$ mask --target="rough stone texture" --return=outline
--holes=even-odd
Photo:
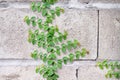
[[[99,35],[100,33],[99,38],[100,38],[99,43],[99,59],[109,59],[116,60],[120,60],[120,34],[119,36],[120,32],[120,10],[101,10],[100,13],[100,17],[99,17],[100,19],[99,24],[100,22],[99,31],[100,32]]]
[[[25,24],[23,20],[24,16],[32,14],[31,13],[31,12],[27,10],[23,10],[11,9],[1,9],[0,12],[1,16],[0,14],[0,58],[17,58],[17,59],[21,58],[25,59],[23,58],[30,58],[30,54],[33,50],[33,47],[27,42],[28,30],[29,27]]]
[[[79,71],[78,72],[79,74],[78,74],[78,80],[118,80],[118,79],[114,79],[113,77],[112,79],[109,78],[107,79],[105,78],[105,74],[106,74],[107,70],[105,69],[105,70],[101,70],[98,67],[96,67],[96,63],[93,62],[91,64],[89,63],[90,65],[83,65],[79,67]],[[91,65],[92,64],[92,65]]]
[[[1,9],[0,12],[1,16],[0,14],[0,38],[1,36],[0,41],[0,58],[8,58],[25,59],[30,58],[30,53],[33,51],[34,47],[27,42],[27,39],[29,26],[26,25],[23,20],[24,16],[29,15],[27,16],[36,15],[41,15],[36,13],[34,14],[30,11],[26,9]],[[65,15],[64,13],[60,18],[57,18],[55,24],[57,21],[59,28],[60,26],[61,32],[64,28],[65,29],[67,30],[69,34],[68,39],[70,39],[74,38],[79,40],[82,46],[83,47],[87,48],[90,52],[89,56],[86,57],[89,59],[95,59],[97,54],[97,11],[90,11],[74,10],[66,9]]]
[[[59,78],[58,80],[119,80],[114,78],[110,79],[106,79],[105,77],[105,73],[106,74],[108,70],[104,69],[105,70],[101,70],[97,67],[96,66],[96,61],[78,61],[80,62],[75,62],[72,64],[70,64],[64,65],[62,69],[60,70],[58,70]],[[35,66],[17,66],[13,65],[11,66],[7,65],[9,66],[0,66],[0,79],[3,80],[46,80],[41,77],[43,76],[39,76],[41,75],[35,73]]]
[[[78,2],[87,4],[92,3],[120,3],[120,0],[57,0],[60,2],[66,2],[64,3],[68,2],[67,3],[71,1],[78,1]],[[40,0],[0,0],[2,2],[7,1],[8,2],[12,1],[13,2],[14,1],[23,2],[36,1],[42,1]]]
[[[62,15],[55,20],[55,25],[56,23],[59,27],[61,31],[67,30],[69,35],[68,36],[68,40],[72,40],[76,39],[79,40],[80,44],[81,42],[81,47],[76,50],[79,50],[82,48],[84,48],[89,49],[87,50],[91,53],[85,58],[88,59],[96,59],[97,55],[97,34],[98,30],[97,32],[98,26],[98,17],[97,13],[98,14],[96,10],[80,10],[68,9],[70,10],[65,10],[65,14]]]
[[[7,66],[3,67],[0,67],[0,80],[46,80],[41,77],[43,76],[39,76],[41,75],[35,73],[35,66]],[[74,68],[75,67],[64,66],[66,67],[62,67],[64,68],[58,71],[59,75],[59,79],[57,80],[77,80],[76,77],[76,73],[75,75],[76,71]]]
[[[40,76],[40,75],[35,73],[35,67],[33,66],[22,67],[18,66],[8,66],[4,67],[0,67],[0,80],[46,80],[44,79]]]

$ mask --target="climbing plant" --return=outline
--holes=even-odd
[[[44,19],[38,18],[40,17],[31,16],[33,17],[25,16],[24,20],[27,24],[28,26],[32,25],[33,27],[28,32],[29,34],[28,38],[28,42],[34,45],[37,45],[39,49],[34,50],[31,54],[31,57],[35,59],[35,60],[39,59],[43,61],[45,63],[36,68],[36,73],[38,73],[48,80],[57,80],[59,77],[58,72],[57,74],[58,69],[61,69],[63,64],[67,64],[68,62],[72,63],[75,59],[78,59],[82,57],[85,57],[88,52],[85,48],[82,48],[80,51],[78,50],[73,53],[70,52],[72,51],[70,50],[75,49],[80,46],[80,45],[79,41],[75,39],[73,40],[67,40],[68,32],[65,30],[64,32],[60,32],[60,31],[57,25],[53,25],[53,20],[58,16],[59,18],[60,14],[64,13],[64,9],[59,7],[51,8],[52,5],[58,1],[56,0],[42,0],[42,2],[32,2],[31,7],[32,11],[35,12],[41,13]],[[61,54],[62,53],[68,53],[69,51],[69,54],[67,54],[62,58],[58,58]],[[39,51],[42,49],[44,49],[44,51]]]
[[[120,79],[120,63],[116,61],[114,62],[110,62],[106,60],[102,61],[104,62],[99,62],[98,61],[97,66],[99,66],[99,68],[103,70],[103,69],[107,69],[108,71],[105,76],[106,78],[110,78],[115,77],[116,79]]]

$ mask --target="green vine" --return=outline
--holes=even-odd
[[[116,61],[114,62],[109,62],[106,60],[102,61],[104,62],[99,62],[98,61],[97,66],[99,66],[99,68],[103,70],[103,69],[107,68],[105,69],[108,69],[108,71],[105,76],[106,78],[110,78],[115,77],[116,79],[120,79],[120,63]]]
[[[32,11],[36,12],[41,13],[44,18],[44,20],[41,19],[37,17],[33,16],[31,17],[25,16],[24,21],[28,24],[26,25],[31,25],[35,28],[31,30],[31,28],[29,31],[28,42],[34,44],[32,45],[37,45],[40,49],[44,49],[46,51],[44,52],[43,52],[39,50],[35,50],[31,53],[31,57],[35,59],[35,60],[39,59],[43,61],[45,63],[36,68],[36,73],[38,73],[48,80],[57,80],[59,77],[58,72],[57,74],[58,69],[61,69],[63,64],[67,64],[68,62],[72,62],[71,63],[76,59],[78,59],[82,57],[85,57],[88,52],[85,48],[82,48],[81,51],[75,51],[75,53],[70,53],[66,56],[60,59],[57,57],[61,55],[61,53],[67,53],[68,50],[69,52],[73,49],[75,49],[80,46],[80,45],[79,41],[75,39],[76,40],[70,41],[72,40],[66,40],[68,35],[67,31],[64,31],[64,33],[60,32],[58,26],[56,26],[52,25],[53,21],[56,17],[56,16],[60,16],[61,13],[64,13],[64,9],[59,7],[52,9],[51,6],[52,5],[58,1],[56,0],[42,0],[42,2],[37,2],[39,3],[32,2],[31,7]],[[63,43],[63,41],[66,41],[66,43]],[[39,27],[36,27],[37,26]]]

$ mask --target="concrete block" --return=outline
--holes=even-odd
[[[0,12],[0,38],[0,58],[4,59],[7,58],[26,59],[30,59],[30,53],[37,47],[33,46],[27,42],[28,32],[28,31],[30,27],[26,25],[26,24],[23,20],[24,16],[29,15],[27,16],[37,15],[40,17],[41,17],[40,14],[34,13],[31,11],[27,9],[1,9]],[[83,47],[87,48],[90,52],[89,56],[86,57],[86,59],[95,59],[97,55],[97,27],[98,29],[97,22],[97,11],[82,10],[66,9],[65,10],[66,12],[55,20],[55,24],[58,24],[59,27],[62,32],[64,29],[68,31],[69,34],[68,39],[72,40],[73,39],[78,39]],[[79,47],[78,50],[80,49]]]
[[[2,67],[1,65],[0,70],[0,80],[47,80],[45,79],[40,75],[35,72],[35,66],[6,66]],[[74,67],[64,66],[66,67],[64,67],[60,70],[58,71],[59,77],[59,79],[57,80],[77,80],[76,77],[76,71]]]
[[[105,73],[106,74],[108,70],[104,69],[105,70],[100,70],[99,67],[96,67],[96,62],[88,62],[88,64],[84,64],[79,67],[78,74],[78,80],[118,80],[119,79],[111,78],[112,79],[108,78],[108,79],[105,77]]]
[[[43,79],[40,75],[35,73],[35,66],[25,66],[27,67],[21,66],[23,67],[17,66],[8,66],[4,67],[0,67],[0,80],[46,80],[44,79]]]
[[[101,10],[99,16],[100,14],[99,19],[99,25],[100,23],[99,28],[99,59],[109,59],[116,60],[120,60],[120,34],[119,36],[120,32],[120,17],[119,13],[120,15],[120,10]]]
[[[85,58],[83,59],[96,59],[97,55],[97,41],[98,25],[98,14],[96,10],[85,10],[69,9],[65,9],[65,14],[63,14],[55,20],[55,25],[56,23],[59,27],[61,32],[62,31],[66,30],[67,31],[69,35],[68,36],[68,40],[72,40],[76,39],[81,43],[81,47],[79,47],[75,50],[81,50],[79,49],[84,48],[89,49],[87,50],[91,53]],[[73,51],[75,51],[74,49]]]

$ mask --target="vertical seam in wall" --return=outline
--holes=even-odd
[[[97,10],[98,16],[98,23],[97,27],[98,25],[97,32],[97,54],[96,61],[98,59],[99,55],[99,10]]]

